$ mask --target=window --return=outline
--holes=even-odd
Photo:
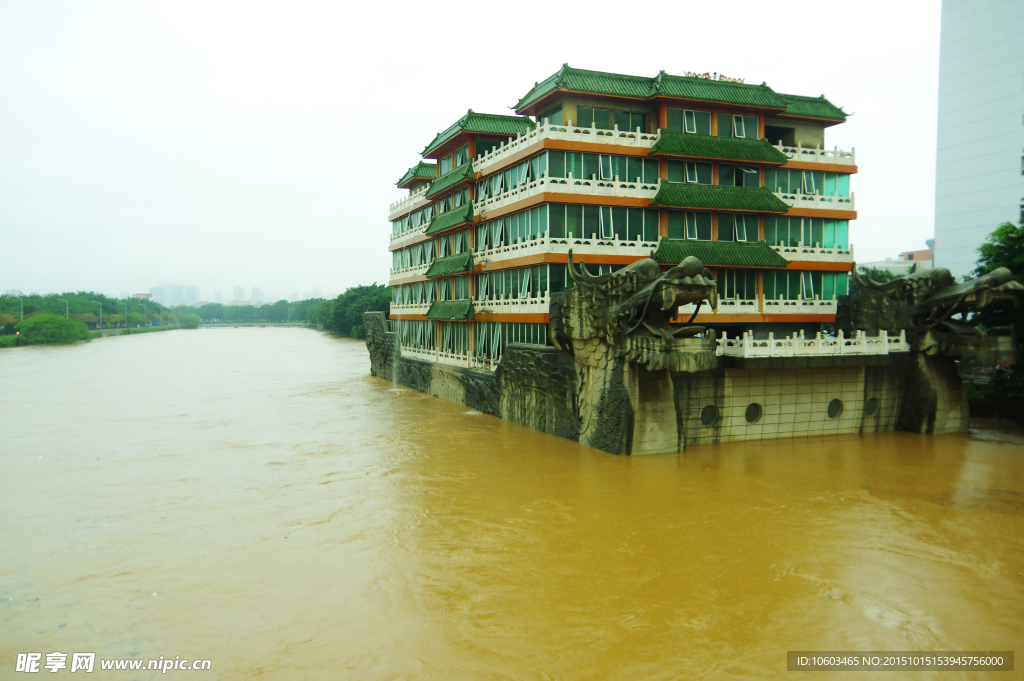
[[[453,254],[460,254],[468,250],[468,230],[460,230],[454,233],[454,241]]]
[[[756,215],[720,213],[718,217],[718,241],[725,241],[754,242],[758,241],[758,219]]]
[[[815,180],[814,176],[816,173],[809,171],[802,171],[802,192],[805,194],[815,194]]]
[[[816,297],[821,300],[834,300],[839,296],[848,295],[848,273],[794,271],[764,270],[764,295],[766,300],[812,300]]]
[[[578,124],[581,127],[592,127],[606,130],[611,129],[611,121],[610,110],[606,109],[589,107],[577,107],[577,114],[579,119]]]
[[[760,187],[760,170],[755,167],[750,167],[736,166],[725,164],[718,164],[719,177],[718,180],[719,185],[728,186],[735,186],[756,187]]]
[[[435,241],[431,240],[423,243],[424,255],[424,262],[429,263],[433,261],[434,257],[434,242]]]
[[[725,268],[718,268],[718,278],[724,285],[720,290],[723,298],[731,300],[756,300],[757,296],[756,275],[756,270]]]
[[[611,238],[615,235],[622,239],[656,242],[660,234],[660,224],[659,211],[655,209],[629,208],[616,208],[570,204],[549,204],[550,237],[559,239],[568,237],[583,238]]]
[[[460,276],[454,279],[455,300],[464,300],[469,298],[469,276]]]
[[[559,105],[538,117],[538,122],[542,123],[546,121],[551,124],[556,125],[562,125],[562,106]]]
[[[482,223],[476,226],[476,237],[474,247],[474,251],[478,252],[486,250],[490,248],[490,238],[491,231],[490,226],[486,223]]]
[[[682,161],[670,160],[668,163],[668,180],[675,182],[685,182],[712,185],[713,172],[711,163],[688,161]]]
[[[439,160],[439,177],[444,175],[452,170],[452,155],[447,155]]]
[[[613,126],[617,126],[620,131],[627,131],[635,132],[638,128],[642,132],[647,132],[646,115],[647,114],[615,110],[611,122]]]
[[[475,152],[477,157],[484,156],[490,153],[504,142],[498,139],[487,139],[477,138],[475,141]]]
[[[668,211],[668,237],[674,239],[685,239],[711,241],[712,219],[710,212],[678,211]]]
[[[668,108],[666,119],[666,129],[671,132],[684,132],[694,134],[711,135],[711,113],[702,111],[686,110]]]
[[[848,248],[848,221],[816,218],[792,218],[784,216],[765,216],[765,241],[770,245],[792,247],[803,246],[823,248]]]
[[[477,299],[488,299],[488,284],[490,277],[489,273],[482,273],[477,275],[476,276],[476,285],[475,290]]]
[[[727,114],[718,114],[718,136],[727,137],[734,137],[758,140],[759,120],[758,116],[746,116]]]
[[[449,237],[446,235],[437,239],[437,250],[438,258],[443,258],[449,255],[450,244]]]
[[[469,161],[469,148],[468,144],[454,151],[454,167],[459,167]]]
[[[445,278],[437,280],[438,293],[437,298],[440,301],[452,300],[451,291],[451,283],[449,278]]]

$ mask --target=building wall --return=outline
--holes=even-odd
[[[936,185],[935,266],[948,268],[958,277],[973,271],[977,258],[976,249],[1000,223],[1021,221],[1024,210],[1024,27],[1024,3],[1019,0],[943,0],[942,7]]]

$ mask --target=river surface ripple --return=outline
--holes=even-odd
[[[1012,650],[1024,637],[1024,441],[1018,432],[985,425],[968,435],[927,437],[896,433],[699,446],[677,455],[620,458],[535,432],[371,377],[364,344],[303,329],[251,328],[167,332],[58,347],[0,349],[0,556],[0,678],[12,678],[16,652],[96,652],[98,658],[210,658],[214,667],[201,678],[332,679],[726,679],[786,677],[786,650]],[[914,679],[986,678],[983,673],[917,672]],[[110,673],[112,678],[161,678],[160,673]],[[908,678],[903,674],[872,673],[871,678]]]

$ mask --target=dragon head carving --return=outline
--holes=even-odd
[[[682,371],[693,363],[685,357],[683,341],[705,331],[704,327],[688,323],[677,327],[670,326],[670,321],[678,316],[681,305],[697,304],[697,311],[705,301],[713,308],[717,308],[717,287],[709,272],[697,258],[690,257],[663,274],[657,262],[650,258],[639,260],[616,272],[600,275],[593,275],[581,260],[577,269],[570,250],[568,262],[570,275],[575,285],[552,308],[553,339],[557,345],[572,352],[583,348],[587,342],[599,340],[610,348],[613,355],[644,362],[652,370],[668,367]],[[685,347],[691,355],[694,348]]]

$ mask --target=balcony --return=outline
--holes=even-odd
[[[625,182],[619,181],[617,177],[613,180],[608,180],[565,178],[551,178],[545,173],[542,177],[492,197],[474,203],[474,214],[481,216],[484,221],[488,219],[486,213],[547,192],[569,193],[588,196],[653,199],[658,191],[661,182],[655,183]]]
[[[389,220],[392,221],[413,210],[416,210],[427,205],[429,201],[425,196],[429,187],[429,184],[412,193],[400,200],[389,205]]]
[[[406,315],[425,315],[431,304],[429,303],[416,303],[396,304],[392,303],[390,307],[390,313]]]
[[[808,300],[803,298],[795,300],[783,300],[773,299],[764,301],[764,314],[807,314],[836,315],[837,304],[835,300]]]
[[[577,261],[579,256],[592,255],[613,255],[639,257],[649,257],[658,246],[658,241],[645,241],[638,239],[631,241],[614,238],[599,238],[593,234],[591,238],[565,237],[550,237],[545,233],[533,238],[474,252],[474,264],[482,264],[533,255],[552,253],[567,253],[572,250]]]
[[[769,245],[772,249],[789,261],[834,262],[854,262],[854,249],[852,245],[848,248],[823,248],[816,244],[812,246],[804,246],[802,242],[795,246]]]
[[[570,120],[568,125],[545,123],[540,124],[533,130],[524,135],[509,139],[506,143],[479,157],[474,161],[473,170],[478,173],[488,173],[499,167],[510,157],[534,145],[538,145],[545,139],[593,143],[651,149],[658,137],[658,133],[645,133],[638,131],[620,131],[616,125],[612,130],[574,126]]]
[[[550,299],[546,294],[540,297],[532,298],[510,298],[496,297],[474,298],[474,308],[476,315],[487,314],[548,314]]]
[[[425,275],[430,266],[430,262],[425,264],[417,265],[404,268],[390,270],[390,279],[404,278],[421,275]]]
[[[897,352],[909,352],[910,347],[905,338],[905,332],[901,331],[899,336],[891,337],[883,329],[878,336],[868,336],[862,331],[858,331],[852,338],[846,338],[841,330],[837,337],[828,337],[819,332],[815,337],[809,339],[804,337],[803,333],[777,338],[770,332],[768,339],[756,340],[746,331],[741,338],[729,338],[725,332],[718,341],[717,355],[748,358],[828,356],[845,355],[881,355]]]
[[[817,193],[809,194],[790,192],[775,192],[774,195],[791,207],[812,209],[827,210],[855,211],[855,197],[853,192],[849,197],[844,197],[837,194],[825,195]]]
[[[400,234],[392,234],[390,237],[390,245],[393,246],[400,245],[407,240],[412,240],[413,238],[424,234],[430,223],[428,223],[406,231]]]
[[[831,150],[798,146],[790,147],[779,144],[774,146],[792,161],[812,162],[816,163],[833,164],[839,166],[856,166],[856,158],[855,149],[848,151],[840,151],[837,147]]]

